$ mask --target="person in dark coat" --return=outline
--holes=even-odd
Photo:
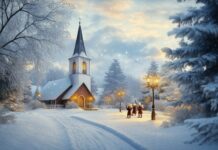
[[[144,106],[139,103],[138,108],[138,118],[142,118],[143,110],[144,107],[142,107]]]
[[[130,104],[129,103],[126,107],[127,111],[127,118],[131,118],[132,105]]]
[[[132,109],[132,115],[136,115],[137,113],[137,105],[135,104],[133,104]]]

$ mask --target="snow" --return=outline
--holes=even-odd
[[[91,58],[87,57],[87,55],[83,52],[82,52],[79,54],[77,53],[72,56],[72,58],[80,56],[81,57],[89,59]]]
[[[75,86],[75,85],[71,87],[68,92],[64,95],[63,99],[69,99],[73,94],[74,93],[75,93],[78,88],[78,86]]]
[[[119,114],[118,110],[112,109],[104,109],[96,111],[84,111],[80,109],[62,110],[64,109],[54,110],[45,110],[41,109],[27,112],[14,113],[16,117],[16,121],[14,124],[0,125],[0,141],[1,149],[8,150],[16,149],[17,150],[26,149],[39,150],[76,149],[74,150],[101,149],[109,150],[113,149],[116,150],[125,149],[129,150],[136,149],[138,150],[143,149],[149,149],[156,150],[163,149],[191,150],[196,149],[201,150],[205,149],[210,150],[217,149],[217,145],[204,145],[200,146],[196,144],[185,144],[183,143],[191,138],[190,134],[194,131],[185,126],[178,126],[167,128],[162,128],[161,126],[162,122],[168,120],[168,116],[160,112],[157,112],[157,121],[150,121],[150,112],[146,111],[143,116],[143,118],[134,117],[130,119],[126,119],[126,110]]]
[[[42,97],[41,95],[41,100],[52,100],[57,99],[57,97],[61,95],[65,90],[71,86],[71,82],[69,77],[61,79],[58,80],[50,81],[42,88],[41,93]]]

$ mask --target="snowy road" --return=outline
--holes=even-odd
[[[129,150],[144,150],[145,148],[138,144],[136,142],[124,135],[115,130],[104,125],[93,122],[76,116],[67,115],[64,113],[59,112],[56,115],[48,116],[55,120],[58,124],[60,124],[61,129],[64,130],[67,135],[68,139],[68,142],[70,142],[70,149],[81,150],[109,150],[113,149],[124,150],[122,149]]]
[[[185,144],[185,141],[192,139],[191,134],[194,132],[185,126],[176,126],[168,128],[162,128],[160,124],[170,118],[167,115],[157,111],[157,121],[150,121],[150,112],[148,111],[144,112],[143,118],[138,118],[134,116],[130,119],[126,119],[126,111],[118,112],[118,110],[112,109],[101,109],[97,111],[85,111],[78,109],[73,109],[69,110],[65,109],[59,110],[44,109],[24,112],[15,112],[16,122],[11,124],[0,124],[0,150],[141,150],[145,149],[156,150],[167,150],[171,149],[182,150],[191,150],[195,149],[200,150],[217,150],[218,145],[198,145],[197,143],[191,144]]]

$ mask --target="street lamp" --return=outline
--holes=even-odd
[[[119,99],[120,103],[119,111],[121,112],[122,107],[121,109],[122,98],[125,96],[125,91],[123,90],[118,90],[116,94]]]
[[[155,111],[154,96],[154,89],[157,88],[158,88],[159,84],[159,77],[156,75],[148,75],[145,77],[147,86],[148,87],[152,89],[152,107],[151,120],[155,120]]]

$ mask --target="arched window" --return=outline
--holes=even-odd
[[[73,68],[72,69],[74,75],[76,72],[76,62],[73,62]]]
[[[86,62],[83,62],[82,65],[82,72],[83,74],[87,74],[87,66]]]

